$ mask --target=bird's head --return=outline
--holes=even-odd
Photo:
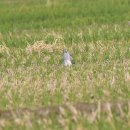
[[[67,49],[65,47],[63,50],[63,53],[67,53]]]

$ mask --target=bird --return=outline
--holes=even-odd
[[[63,49],[63,65],[66,66],[71,66],[72,64],[72,59],[73,59],[70,54],[67,50],[68,49]]]

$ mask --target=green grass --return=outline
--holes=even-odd
[[[0,2],[1,4],[0,13],[1,17],[0,22],[0,29],[4,32],[16,29],[17,30],[25,30],[25,29],[29,30],[44,29],[48,28],[52,29],[71,27],[77,28],[82,27],[89,25],[96,24],[102,25],[103,24],[122,24],[128,21],[129,19],[130,11],[129,7],[130,3],[129,0],[116,0],[112,1],[106,0],[97,0],[99,1],[94,0],[90,1],[82,0],[75,0],[77,1],[69,0],[71,1],[65,0],[67,1],[59,0],[51,0],[50,4],[47,4],[48,2],[44,0],[36,0],[38,1],[30,0],[25,1],[27,2],[17,1],[12,2],[14,1],[5,0]]]
[[[125,100],[130,98],[130,40],[130,27],[128,23],[130,20],[130,0],[53,0],[28,0],[24,1],[20,0],[1,0],[0,3],[0,76],[0,109],[8,109],[22,107],[27,107],[29,108],[37,106],[57,105],[62,104],[67,102],[71,103],[80,102],[90,102],[93,100],[97,101],[102,100],[104,101],[121,99]],[[94,123],[86,123],[86,119],[80,119],[79,123],[75,124],[70,121],[66,123],[66,129],[99,129],[103,130],[110,129],[129,129],[129,123],[125,122],[126,128],[120,126],[120,122],[116,121],[108,123],[101,119]],[[43,123],[37,124],[34,117],[32,127],[31,127],[24,123],[22,125],[12,124],[2,127],[8,130],[19,128],[20,129],[45,129],[63,129],[55,122],[45,127],[41,124]],[[62,51],[65,46],[71,53],[75,63],[71,68],[65,68],[62,64]]]

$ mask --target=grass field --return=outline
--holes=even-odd
[[[74,118],[69,114],[60,116],[52,115],[46,118],[42,118],[26,115],[22,116],[22,117],[14,113],[12,121],[8,117],[2,117],[2,112],[7,110],[27,108],[27,109],[38,108],[48,106],[53,108],[53,106],[61,106],[64,104],[73,104],[81,102],[87,103],[115,101],[128,101],[130,97],[130,18],[130,0],[25,0],[0,0],[0,110],[0,129],[8,130],[21,129],[53,129],[88,130],[130,130],[130,116],[128,113],[129,105],[127,106],[127,110],[124,110],[126,116],[118,120],[114,115],[109,121],[103,116],[92,121],[87,120],[85,117],[79,114]],[[71,53],[75,63],[72,67],[64,67],[62,64],[62,54],[63,48],[67,48]],[[61,113],[64,113],[64,109],[60,108]]]

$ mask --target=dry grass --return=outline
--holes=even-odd
[[[51,117],[54,117],[56,122],[63,127],[67,126],[70,121],[74,122],[75,123],[80,122],[82,118],[86,119],[88,121],[86,122],[92,123],[96,122],[101,119],[99,118],[104,118],[105,121],[110,122],[115,118],[118,120],[129,120],[130,112],[130,104],[128,100],[126,101],[121,100],[119,101],[103,102],[85,103],[80,103],[72,104],[68,103],[58,106],[51,106],[43,107],[37,108],[39,107],[33,108],[21,108],[9,110],[1,110],[0,113],[0,126],[4,128],[7,125],[9,125],[9,123],[14,123],[19,126],[20,125],[24,125],[30,127],[32,126],[32,119],[35,117],[36,122],[39,123],[45,123],[46,128],[49,124],[49,123],[53,121],[53,118]]]
[[[10,49],[4,45],[5,46],[1,46],[1,82],[0,86],[2,95],[2,97],[6,99],[7,103],[6,107],[24,106],[33,105],[40,105],[44,104],[43,100],[45,95],[46,99],[45,104],[49,104],[50,102],[59,103],[63,101],[80,101],[91,100],[91,95],[96,99],[98,98],[103,100],[110,99],[114,98],[114,94],[121,95],[116,98],[126,98],[126,90],[129,91],[129,64],[130,62],[128,58],[126,58],[128,51],[128,46],[129,42],[121,41],[104,41],[90,42],[85,45],[82,41],[78,44],[73,44],[68,46],[71,53],[76,63],[70,68],[64,68],[61,61],[62,57],[62,50],[66,43],[56,44],[47,44],[43,41],[38,41],[33,44],[26,47],[22,49]],[[33,100],[26,102],[28,96]],[[58,96],[56,99],[52,98]],[[8,91],[5,94],[4,91]],[[43,95],[43,97],[40,96]]]
[[[39,52],[43,51],[52,52],[56,50],[62,51],[61,50],[64,48],[59,44],[60,45],[56,44],[57,45],[53,44],[47,44],[43,41],[37,41],[32,45],[29,44],[26,48],[26,51],[30,53],[32,53],[34,51],[35,52]],[[61,46],[61,47],[60,48],[60,46]]]

